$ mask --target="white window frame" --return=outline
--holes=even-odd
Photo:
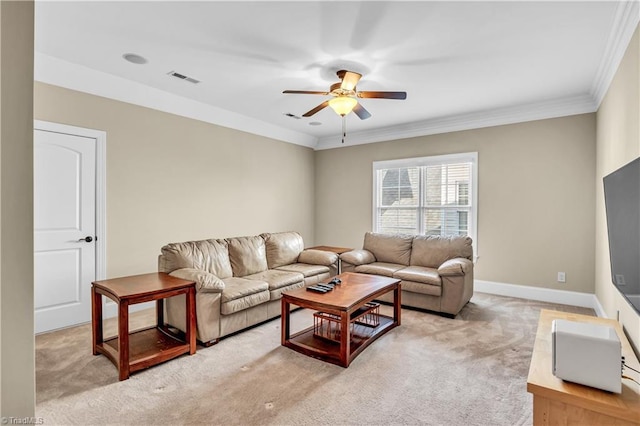
[[[426,166],[430,166],[468,162],[472,163],[471,172],[472,181],[471,184],[471,218],[468,219],[471,223],[469,235],[473,239],[474,261],[479,257],[478,250],[478,152],[463,153],[451,154],[434,156],[378,161],[373,161],[373,198],[372,215],[373,231],[378,232],[377,210],[378,206],[378,170],[393,168],[404,168]],[[422,201],[420,201],[419,211],[422,210]]]

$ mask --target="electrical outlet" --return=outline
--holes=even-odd
[[[557,277],[557,281],[561,283],[567,282],[566,281],[566,276],[565,272],[558,272]]]

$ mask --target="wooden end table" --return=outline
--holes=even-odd
[[[326,246],[322,245],[324,246],[317,246],[307,248],[316,250],[332,252],[338,255],[337,266],[337,274],[341,274],[342,272],[342,268],[340,256],[343,253],[353,250],[352,248],[339,247],[331,246]]]
[[[174,358],[185,353],[194,354],[196,350],[195,282],[173,277],[165,273],[144,274],[92,282],[92,334],[94,355],[103,354],[112,361],[119,371],[119,380],[128,379],[131,373]],[[186,302],[186,332],[184,341],[164,331],[164,298],[185,294]],[[156,300],[156,309],[157,325],[130,333],[129,328],[129,305]],[[102,295],[114,300],[118,305],[118,335],[104,341],[102,319]]]

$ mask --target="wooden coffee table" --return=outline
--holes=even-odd
[[[281,341],[282,345],[309,356],[331,363],[346,367],[369,345],[382,335],[401,324],[401,303],[400,280],[387,277],[347,272],[336,276],[343,281],[331,291],[323,294],[309,291],[304,288],[283,292],[282,297],[282,332]],[[355,322],[357,316],[370,307],[373,300],[390,291],[394,292],[393,317],[377,315],[377,326],[364,325]],[[314,316],[314,325],[290,336],[290,304],[318,311]],[[336,337],[333,340],[319,335],[319,331],[327,330],[327,327],[333,327],[330,337]]]
[[[174,358],[185,353],[194,354],[196,350],[195,289],[195,282],[177,278],[164,273],[145,274],[97,281],[92,283],[92,309],[93,355],[103,354],[118,367],[120,381],[127,379],[131,373]],[[184,341],[164,330],[164,299],[179,295],[186,295],[186,331]],[[129,333],[129,305],[146,302],[156,300],[157,326]],[[118,305],[118,336],[104,340],[102,321],[102,295],[114,300]]]

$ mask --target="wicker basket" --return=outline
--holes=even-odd
[[[340,342],[341,334],[341,321],[340,316],[334,314],[322,312],[316,312],[314,315],[314,336],[335,342]],[[377,327],[380,323],[379,318],[379,304],[374,302],[368,302],[362,307],[352,313],[350,321],[351,333],[353,336],[355,327],[357,325],[373,328]]]

